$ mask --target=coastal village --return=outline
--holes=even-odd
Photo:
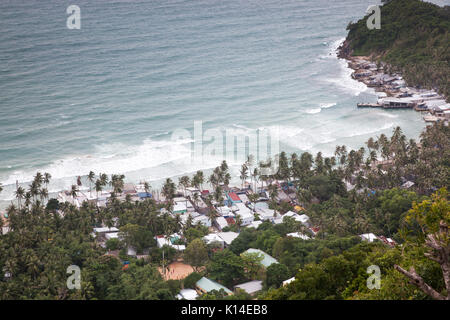
[[[182,227],[188,223],[207,227],[210,233],[202,237],[205,244],[220,250],[228,248],[244,228],[257,228],[265,222],[275,225],[285,223],[290,219],[300,226],[299,231],[286,234],[286,237],[298,238],[307,241],[315,238],[321,228],[312,224],[306,210],[298,199],[293,181],[275,180],[259,186],[253,181],[244,178],[241,186],[230,186],[224,183],[214,190],[206,188],[198,188],[187,183],[180,178],[179,188],[174,192],[172,199],[168,199],[158,190],[152,191],[147,183],[132,184],[126,183],[113,176],[111,180],[119,181],[119,189],[94,192],[91,187],[89,191],[81,191],[74,187],[70,190],[60,192],[57,198],[58,202],[80,209],[83,205],[90,204],[99,208],[106,208],[114,198],[120,201],[143,202],[150,199],[161,207],[160,214],[166,214],[177,218]],[[186,249],[186,237],[181,231],[173,234],[161,234],[154,237],[158,248],[164,250],[172,247],[177,253],[177,260],[163,265],[158,269],[165,280],[175,279],[180,280],[185,278],[195,271],[193,267],[183,261],[183,253]],[[221,284],[204,276],[196,282],[195,289],[183,288],[176,297],[179,299],[194,300],[203,294],[223,290],[230,295],[242,290],[253,297],[263,289],[263,274],[251,281],[238,284],[231,288],[227,288]],[[92,228],[92,236],[100,247],[107,249],[107,242],[112,239],[122,240],[116,217],[112,226],[103,225]],[[279,261],[260,249],[250,248],[242,254],[255,254],[261,258],[261,265],[264,270]],[[372,242],[379,241],[390,247],[397,245],[393,239],[371,233],[358,235],[362,241]],[[134,246],[128,246],[126,254],[128,258],[145,259],[149,258],[148,249],[139,254]],[[282,213],[268,207],[271,200],[282,206],[290,209]],[[3,225],[2,234],[8,233],[8,215],[2,212]],[[286,285],[295,280],[295,276],[283,281],[282,285]],[[118,251],[108,250],[107,254],[119,257]],[[129,261],[122,259],[123,271],[127,269]],[[79,177],[77,183],[82,184]],[[60,216],[65,214],[60,210]],[[221,194],[216,194],[219,189]]]
[[[406,109],[411,109],[423,113],[423,118],[425,122],[447,122],[450,118],[450,103],[447,103],[445,97],[439,94],[435,90],[423,89],[408,86],[400,73],[391,74],[385,73],[385,67],[384,63],[377,64],[371,61],[369,57],[362,56],[346,57],[349,67],[355,71],[351,74],[352,78],[361,82],[374,89],[377,93],[379,98],[376,103],[370,103],[362,102],[356,105],[361,108]]]

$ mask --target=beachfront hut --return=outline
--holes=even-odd
[[[205,277],[202,277],[201,279],[196,282],[196,287],[199,293],[202,294],[210,292],[214,290],[220,291],[222,289],[229,295],[233,294],[232,293],[229,289],[218,283]]]
[[[256,253],[260,254],[263,258],[263,259],[261,262],[262,265],[266,268],[275,263],[278,263],[278,261],[274,258],[263,251],[259,249],[250,248],[243,253]]]

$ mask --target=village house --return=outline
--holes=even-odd
[[[203,241],[208,245],[215,243],[216,243],[223,249],[225,246],[225,241],[215,233],[211,233],[203,237]]]
[[[197,291],[200,295],[206,293],[210,292],[214,290],[220,291],[222,289],[229,295],[233,294],[233,292],[224,286],[216,282],[205,277],[202,277],[201,279],[196,282],[196,285]]]
[[[260,280],[253,280],[255,281],[251,281],[234,286],[235,292],[239,289],[241,289],[245,291],[247,293],[252,296],[254,296],[258,293],[263,289],[262,281]]]
[[[179,245],[173,244],[181,238],[179,234],[175,233],[167,237],[163,235],[159,235],[154,238],[157,242],[157,246],[158,248],[162,248],[164,246],[168,246],[173,248],[178,251],[183,251],[187,248],[186,247],[185,245]]]
[[[256,253],[260,254],[263,258],[263,259],[261,262],[262,265],[266,268],[275,263],[278,263],[278,261],[274,258],[263,251],[259,249],[250,248],[243,253]]]
[[[238,203],[235,205],[238,211],[235,211],[235,214],[237,214],[241,217],[242,221],[242,226],[246,226],[252,223],[254,219],[254,215],[252,211],[242,203]]]
[[[193,224],[197,224],[199,223],[207,227],[211,227],[212,225],[210,218],[204,215],[199,215],[193,218]]]
[[[224,217],[220,216],[216,218],[215,224],[217,227],[219,231],[221,231],[226,227],[228,226],[228,222],[227,221]]]
[[[196,290],[192,289],[182,289],[176,297],[179,300],[196,300],[196,299],[198,296],[198,294]]]
[[[295,233],[289,233],[285,235],[288,237],[300,238],[304,240],[308,240],[312,239],[308,236],[302,233],[298,232],[293,232]]]
[[[238,233],[229,231],[230,232],[220,232],[216,233],[223,241],[224,242],[224,246],[227,247],[230,245],[231,245],[232,241],[236,239],[239,235]]]

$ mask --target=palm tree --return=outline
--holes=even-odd
[[[108,183],[108,178],[107,174],[102,173],[101,175],[100,173],[100,179],[102,186],[106,186]]]
[[[253,188],[253,184],[252,187],[253,191],[256,192],[257,192],[257,185],[259,173],[258,168],[255,167],[252,174],[253,179],[254,183],[254,190]]]
[[[40,190],[41,202],[42,202],[46,199],[48,198],[48,192],[47,188],[43,188]]]
[[[235,222],[238,228],[238,232],[240,232],[240,228],[241,228],[243,222],[242,218],[240,214],[237,214],[235,217]]]
[[[95,190],[97,194],[97,199],[98,201],[98,197],[99,191],[100,193],[103,189],[103,184],[101,180],[99,179],[97,179],[95,183]]]
[[[44,179],[41,173],[39,172],[37,172],[34,178],[34,181],[39,189],[42,184],[43,180]]]
[[[182,187],[183,187],[184,195],[185,196],[186,196],[186,192],[187,186],[188,188],[190,184],[190,180],[189,176],[186,176],[186,175],[179,178],[179,182],[178,185]]]
[[[90,194],[91,198],[92,196],[92,184],[94,183],[95,179],[95,173],[92,171],[90,171],[87,177],[90,184],[89,190]]]
[[[244,188],[244,183],[246,178],[248,178],[248,168],[246,164],[245,163],[241,166],[240,173],[240,178],[242,181],[242,188]]]
[[[169,178],[167,178],[163,186],[162,190],[162,194],[166,199],[170,207],[172,204],[173,198],[175,197],[175,193],[176,189],[175,185],[171,179]]]
[[[211,224],[215,224],[214,223],[216,220],[218,215],[217,214],[214,208],[212,207],[210,207],[206,215],[207,215],[207,216],[211,222]]]
[[[0,182],[0,194],[3,190],[3,186]]]
[[[74,200],[75,200],[75,199],[77,196],[77,192],[79,191],[77,185],[73,185],[72,184],[70,193]]]
[[[24,188],[23,188],[19,186],[15,192],[15,195],[18,201],[18,205],[20,211],[21,208],[21,202],[25,195],[25,191]]]
[[[149,183],[148,182],[144,182],[144,190],[148,196],[149,192],[150,194],[151,187]]]
[[[35,179],[29,186],[29,191],[31,195],[32,196],[34,201],[36,201],[36,197],[39,193],[39,182]]]
[[[197,171],[193,178],[192,184],[197,188],[200,189],[202,189],[202,186],[204,182],[204,176],[203,172],[199,170],[200,171]]]
[[[25,203],[24,203],[27,208],[29,207],[31,203],[32,194],[29,190],[29,192],[26,192],[25,195]]]
[[[220,186],[216,186],[214,193],[214,199],[220,206],[222,203],[223,199],[222,192],[222,188],[221,190]]]
[[[44,174],[43,181],[45,184],[47,188],[48,186],[48,185],[52,176],[51,175],[51,174],[46,172]]]
[[[209,183],[215,188],[219,183],[219,182],[216,175],[214,173],[210,175],[208,179],[208,183]]]
[[[197,210],[198,204],[199,196],[197,192],[194,192],[193,195],[194,206],[196,207]]]
[[[270,184],[268,187],[269,192],[269,196],[274,208],[274,216],[276,216],[276,199],[278,195],[278,186],[275,184]]]

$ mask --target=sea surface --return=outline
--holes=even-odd
[[[48,191],[55,192],[73,185],[78,175],[85,175],[91,170],[97,173],[124,173],[129,181],[147,180],[156,188],[165,177],[173,177],[218,165],[220,160],[213,157],[202,162],[192,162],[193,137],[173,140],[173,130],[185,129],[192,133],[195,121],[201,121],[203,129],[235,130],[243,135],[262,128],[279,128],[281,149],[289,152],[322,151],[327,155],[333,153],[335,146],[345,144],[350,148],[360,148],[369,137],[392,133],[393,127],[400,126],[408,137],[417,138],[425,125],[419,113],[409,111],[357,110],[356,102],[376,102],[375,92],[350,78],[351,70],[346,67],[346,62],[336,58],[335,50],[347,34],[346,26],[364,15],[368,5],[380,3],[373,0],[154,0],[149,1],[127,0],[66,0],[1,0],[0,5],[0,182],[5,186],[0,198],[3,205],[12,199],[16,181],[26,186],[37,171],[50,172],[53,178]],[[68,5],[78,5],[81,10],[81,30],[67,29]],[[233,175],[237,174],[237,163],[231,163]],[[434,1],[441,5],[450,1]]]

